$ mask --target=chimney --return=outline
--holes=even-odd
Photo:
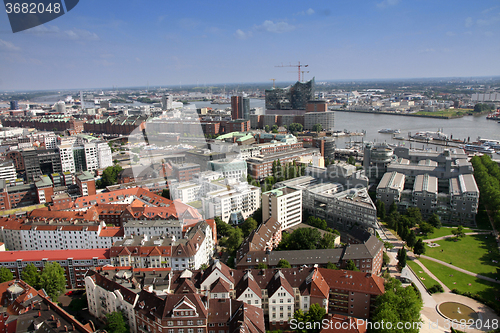
[[[66,324],[64,327],[66,333],[67,331],[68,333],[68,328]]]
[[[51,316],[51,320],[54,321],[55,319],[54,315],[52,314]]]
[[[61,323],[59,319],[58,318],[56,322],[56,326],[58,329],[61,325]]]
[[[73,322],[72,325],[72,331],[75,331],[75,326]]]

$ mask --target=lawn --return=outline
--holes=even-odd
[[[426,273],[423,270],[418,264],[408,259],[407,263],[408,265],[414,272],[422,282],[425,286],[428,289],[433,286],[439,284],[437,281],[432,278]]]
[[[496,270],[500,268],[499,263],[493,263],[492,260],[500,261],[499,253],[493,236],[489,235],[469,235],[455,242],[452,238],[434,242],[441,246],[432,248],[426,246],[426,251],[425,255],[438,259],[469,271],[493,278],[500,277]]]
[[[442,227],[438,229],[436,228],[435,228],[433,233],[422,237],[424,239],[432,239],[449,235],[452,235],[452,230],[455,229],[456,229],[456,227],[450,228],[452,227]],[[472,232],[475,230],[468,229],[470,228],[463,228],[465,234],[466,233]]]
[[[427,111],[419,111],[413,114],[427,116],[444,117],[442,118],[460,117],[466,115],[469,110],[465,109],[458,109],[460,110],[452,109],[446,109],[444,110],[440,110],[431,112]]]
[[[486,299],[494,302],[496,297],[500,297],[499,289],[500,285],[492,282],[485,281],[447,267],[427,259],[419,258],[420,262],[426,266],[434,275],[450,289],[456,289],[462,292],[468,292],[475,293]]]

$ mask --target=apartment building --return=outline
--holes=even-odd
[[[250,185],[246,182],[239,182],[234,179],[224,179],[217,182],[218,188],[207,193],[201,199],[202,208],[206,219],[211,217],[220,216],[223,221],[227,223],[238,224],[254,213],[260,206],[260,187]]]
[[[154,220],[150,220],[138,221],[132,220],[127,222],[123,224],[124,233],[125,237],[136,235],[146,235],[150,237],[157,236],[165,236],[169,237],[173,236],[177,239],[183,238],[183,223],[178,220],[170,219],[156,219]]]
[[[91,274],[86,280],[97,279],[96,274],[109,281],[116,281],[131,290],[138,287],[128,286],[132,276],[141,286],[144,280],[145,289],[140,294],[135,307],[135,315],[138,331],[158,332],[170,329],[182,329],[185,333],[189,328],[194,332],[209,332],[221,329],[227,331],[231,324],[226,317],[240,304],[248,309],[259,318],[262,327],[266,324],[271,329],[289,329],[288,323],[297,308],[307,312],[312,304],[318,304],[330,314],[340,314],[357,318],[368,319],[375,303],[376,297],[384,293],[383,279],[372,274],[360,272],[305,267],[286,269],[264,269],[234,270],[217,261],[203,271],[194,271],[188,270],[167,272],[159,271],[153,273],[157,284],[153,285],[145,281],[151,281],[152,275],[144,277],[134,271],[123,271],[117,268],[117,272],[104,276],[104,269]],[[184,317],[179,313],[163,322],[155,313],[158,308],[162,309],[161,313],[171,316],[178,310],[184,311]],[[208,313],[208,319],[202,314],[204,308]],[[156,294],[163,297],[152,298]],[[250,332],[258,332],[255,327]],[[207,307],[200,308],[198,303]]]
[[[60,156],[62,173],[63,172],[68,172],[75,173],[76,171],[74,155],[73,150],[73,146],[71,145],[62,145],[58,147]]]
[[[405,179],[405,175],[394,171],[385,173],[377,187],[377,199],[385,203],[387,210],[393,203],[399,203],[401,199],[401,194],[404,189]]]
[[[73,249],[73,250],[13,251],[4,252],[0,258],[0,265],[9,269],[13,274],[16,279],[20,279],[22,271],[28,264],[33,264],[38,270],[42,270],[47,263],[58,262],[64,270],[66,281],[66,289],[81,288],[85,286],[85,276],[88,270],[93,267],[99,267],[112,264],[109,258],[109,249]]]
[[[208,162],[208,170],[222,173],[224,178],[231,178],[239,180],[246,180],[247,176],[247,164],[244,160],[238,159],[219,159],[221,160],[211,161]]]
[[[441,182],[439,178],[430,174],[419,174],[415,176],[413,181],[408,181],[404,174],[393,171],[394,172],[387,172],[383,177],[377,188],[377,198],[385,203],[387,210],[394,201],[402,212],[411,207],[415,207],[419,208],[424,219],[435,213],[439,215],[442,221],[449,223],[475,226],[475,217],[478,211],[479,191],[473,174],[461,174],[456,177],[448,178],[445,183]],[[408,187],[412,185],[412,189],[403,190],[405,185]]]
[[[300,162],[306,164],[311,164],[317,166],[324,166],[324,160],[318,149],[312,148],[303,148],[290,151],[266,155],[260,155],[256,157],[249,158],[247,161],[248,169],[248,173],[255,179],[261,180],[271,175],[272,175],[272,165],[274,161],[279,160],[282,166],[287,163]]]
[[[52,218],[15,219],[6,218],[0,228],[1,238],[8,249],[17,251],[38,250],[77,249],[110,248],[115,242],[123,239],[123,231],[115,227],[108,227],[102,222],[97,222],[78,220],[78,214],[73,215],[77,218],[73,220],[59,217],[57,215],[69,215],[67,214],[59,214],[67,212],[51,212],[53,216]]]
[[[16,168],[15,169],[14,163],[10,161],[5,161],[7,162],[1,162],[0,165],[0,180],[16,181],[17,177]]]
[[[304,130],[313,130],[314,125],[319,124],[322,126],[323,131],[334,131],[334,127],[335,111],[324,111],[322,112],[308,112],[304,114]]]
[[[281,188],[275,189],[262,194],[262,216],[264,221],[266,221],[270,218],[273,218],[279,222],[283,230],[299,224],[302,222],[302,191],[284,187],[283,187]]]

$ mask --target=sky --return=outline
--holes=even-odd
[[[275,67],[281,65],[307,64],[305,80],[315,77],[316,81],[405,78],[495,76],[500,74],[500,0],[443,0],[307,1],[247,1],[81,0],[74,9],[62,16],[43,25],[22,32],[12,33],[6,12],[0,11],[0,91],[125,87],[136,86],[202,85],[245,82],[270,82],[273,77],[278,82],[298,80],[297,67]]]

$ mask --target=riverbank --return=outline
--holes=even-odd
[[[419,111],[415,113],[398,113],[385,111],[353,110],[347,110],[342,109],[338,110],[333,110],[338,112],[361,113],[366,113],[386,115],[390,115],[412,117],[426,118],[445,119],[455,119],[462,118],[465,116],[480,116],[488,114],[488,112],[477,113],[473,113],[471,109],[459,109],[455,110],[451,109],[432,112],[423,111]]]

